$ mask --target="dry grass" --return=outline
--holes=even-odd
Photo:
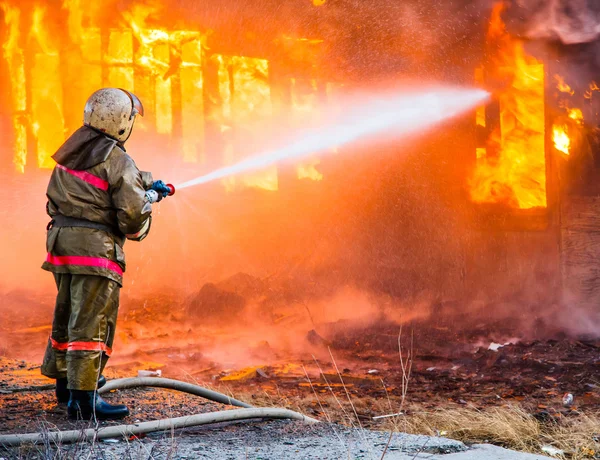
[[[322,417],[330,422],[335,422],[354,427],[363,427],[391,432],[399,432],[446,437],[462,441],[468,444],[489,443],[518,451],[548,455],[542,448],[549,446],[562,453],[558,457],[576,460],[591,459],[600,459],[600,411],[544,420],[539,420],[521,406],[511,406],[493,407],[483,410],[473,407],[447,407],[432,411],[413,406],[405,411],[412,367],[413,345],[412,333],[407,347],[402,346],[402,328],[398,340],[402,379],[401,397],[391,398],[386,389],[387,398],[374,399],[349,393],[344,384],[344,394],[338,394],[330,387],[326,394],[317,394],[311,383],[312,395],[284,395],[277,389],[277,395],[270,395],[264,391],[259,395],[253,394],[251,398],[241,398],[260,406],[281,406],[312,415],[315,410],[322,413]],[[376,423],[372,419],[372,415],[395,414],[405,414],[382,419]],[[335,363],[333,354],[330,359]],[[387,388],[382,380],[383,389]]]
[[[400,423],[395,422],[394,427],[413,434],[440,435],[468,443],[489,443],[524,452],[543,454],[542,446],[550,446],[565,452],[564,458],[581,459],[600,458],[600,413],[588,415],[583,414],[554,421],[541,422],[519,406],[490,408],[484,411],[473,408],[441,409],[434,411],[411,410],[411,415],[404,417]]]
[[[537,420],[519,408],[495,408],[485,411],[481,411],[474,408],[461,408],[457,409],[441,409],[431,412],[414,412],[412,416],[406,417],[406,426],[407,432],[432,435],[443,435],[469,443],[488,442],[498,445],[509,447],[522,451],[533,451],[539,446],[539,442],[542,432],[542,427]]]
[[[352,395],[352,404],[363,421],[363,426],[370,429],[447,437],[462,441],[468,444],[488,443],[519,451],[547,455],[542,450],[542,446],[551,446],[565,452],[564,458],[576,460],[593,459],[600,459],[600,412],[588,413],[559,418],[552,421],[540,421],[522,407],[516,406],[493,407],[482,411],[470,406],[457,408],[447,407],[432,411],[415,405],[406,406],[406,415],[387,418],[375,422],[370,420],[372,416],[399,412],[402,402],[400,397],[394,397],[390,399],[362,397]],[[325,420],[356,427],[356,419],[349,423],[348,414],[354,410],[339,394],[336,399],[330,394],[319,394],[317,399],[311,394],[301,396],[276,394],[272,396],[265,392],[253,395],[236,393],[238,397],[249,401],[258,406],[275,406],[286,407],[312,416],[316,410],[325,414],[317,417]]]

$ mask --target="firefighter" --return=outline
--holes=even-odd
[[[126,265],[123,249],[125,240],[141,241],[147,236],[151,225],[151,205],[166,196],[169,190],[162,181],[153,181],[150,173],[140,172],[123,146],[131,134],[137,114],[143,117],[143,106],[135,95],[123,89],[105,88],[96,92],[88,99],[84,111],[84,124],[52,155],[57,164],[51,176],[47,191],[47,213],[52,218],[47,228],[47,258],[42,268],[53,273],[58,290],[52,328],[41,371],[43,375],[56,379],[56,396],[59,403],[67,402],[68,417],[72,419],[118,419],[130,414],[126,405],[109,405],[97,393],[98,386],[104,383],[102,372],[112,351],[119,303],[119,294]]]

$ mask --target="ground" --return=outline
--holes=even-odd
[[[516,453],[490,445],[467,446],[460,442],[446,439],[395,433],[390,437],[389,433],[354,429],[328,424],[310,426],[299,422],[279,421],[247,424],[233,424],[191,429],[175,435],[152,435],[134,442],[102,442],[81,446],[63,446],[61,453],[66,456],[92,452],[97,458],[118,459],[126,458],[233,459],[247,458],[260,459],[311,459],[334,460],[345,458],[360,459],[381,458],[385,450],[385,459],[392,460],[426,459],[431,460],[542,460],[547,457]],[[31,449],[22,448],[20,453],[24,456],[37,454]]]
[[[257,406],[286,407],[351,430],[366,429],[451,437],[469,444],[492,443],[499,446],[537,454],[562,451],[572,459],[600,458],[600,339],[568,335],[537,326],[538,333],[525,333],[520,323],[528,316],[482,321],[483,314],[438,312],[429,319],[405,321],[401,331],[397,322],[378,317],[364,325],[342,321],[324,325],[307,324],[303,311],[275,309],[277,315],[264,320],[269,327],[259,331],[234,314],[222,325],[190,320],[184,308],[172,308],[168,298],[153,297],[146,302],[128,302],[121,313],[115,352],[105,373],[108,378],[137,376],[138,371],[160,369],[163,376],[205,385]],[[49,332],[47,300],[16,292],[11,302],[24,306],[0,315],[0,404],[0,434],[37,431],[41,429],[78,429],[82,426],[66,420],[64,407],[56,407],[51,389],[53,383],[39,375],[39,361]],[[221,406],[194,397],[160,389],[140,389],[118,392],[106,398],[128,404],[133,414],[125,420],[126,424],[216,410]],[[203,429],[201,433],[213,433],[217,441],[220,432]],[[565,395],[572,395],[573,401],[564,405]]]
[[[257,366],[226,372],[215,368],[199,366],[204,371],[191,376],[185,367],[165,366],[162,375],[196,382],[233,395],[254,405],[287,407],[325,421],[335,422],[340,430],[348,430],[349,436],[359,436],[363,428],[382,431],[372,436],[385,438],[390,431],[449,436],[470,443],[492,442],[498,445],[541,454],[557,449],[572,458],[600,458],[600,342],[569,339],[527,342],[498,347],[456,339],[450,348],[431,335],[418,337],[419,350],[414,353],[409,379],[404,378],[399,354],[385,352],[386,346],[374,345],[366,334],[364,343],[344,344],[342,338],[335,339],[329,346],[338,371],[331,362],[307,360],[288,364]],[[79,429],[81,425],[66,421],[64,407],[55,406],[50,382],[40,376],[38,366],[24,361],[1,359],[0,364],[0,433],[37,431],[41,428]],[[216,410],[220,407],[194,397],[160,389],[138,389],[113,393],[107,398],[128,404],[132,410],[128,423]],[[213,448],[236,459],[242,446],[250,450],[251,458],[270,458],[263,455],[265,447],[254,442],[248,433],[268,433],[270,443],[276,439],[269,425],[258,424],[255,428],[226,428],[237,434],[231,439],[220,430],[200,429],[201,436],[210,436],[210,442],[201,441],[189,433],[175,435],[182,457],[192,458],[208,448],[205,458],[211,458]],[[297,428],[304,435],[296,441],[287,439],[273,445],[273,449],[298,449],[306,455],[292,458],[310,458],[311,435],[308,428]],[[143,360],[106,370],[109,378],[134,375]],[[153,449],[167,449],[168,443],[153,435]],[[379,330],[377,340],[398,341],[398,337]],[[387,458],[411,458],[399,456],[403,449],[386,452]],[[323,440],[325,444],[340,444],[334,433]],[[573,394],[574,404],[563,404],[564,394]],[[415,341],[405,333],[403,341],[409,345]],[[404,414],[394,417],[372,418],[399,412]],[[337,458],[323,453],[313,458]],[[365,446],[376,445],[381,440],[367,442]],[[173,354],[177,350],[169,349],[163,352]],[[404,363],[409,352],[404,351]]]

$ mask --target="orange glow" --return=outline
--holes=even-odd
[[[317,109],[318,99],[317,93],[318,89],[316,80],[312,79],[309,81],[300,81],[295,78],[291,78],[291,94],[292,112],[297,119],[302,119],[318,117],[318,113]],[[320,163],[319,159],[315,159],[311,162],[302,163],[296,166],[297,179],[308,179],[318,181],[322,180],[323,175],[314,167]]]
[[[544,124],[545,117],[544,96],[544,65],[526,53],[522,42],[509,35],[501,18],[501,14],[505,7],[504,3],[495,5],[488,34],[489,43],[498,46],[498,54],[493,58],[492,79],[506,83],[497,93],[500,107],[500,115],[499,126],[492,132],[486,149],[478,149],[475,170],[469,182],[471,199],[477,203],[499,203],[515,208],[525,209],[546,206],[546,188]]]

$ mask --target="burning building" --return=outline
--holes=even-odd
[[[566,44],[559,41],[541,42],[516,38],[515,31],[508,28],[502,18],[503,10],[509,18],[515,11],[506,10],[509,4],[499,3],[494,8],[487,38],[488,52],[485,65],[476,71],[476,79],[495,92],[494,102],[477,112],[478,141],[474,171],[469,183],[471,200],[480,205],[478,218],[489,231],[496,232],[500,229],[511,232],[502,234],[507,243],[502,251],[528,251],[524,248],[532,244],[542,256],[538,273],[554,291],[554,295],[566,305],[586,305],[586,309],[595,311],[598,300],[595,255],[598,247],[595,241],[595,185],[599,106],[596,98],[598,71],[596,67],[581,63],[597,46],[593,39],[591,44]],[[564,12],[556,2],[550,2],[557,27],[565,34],[582,19],[593,13],[584,9],[576,13]],[[514,254],[503,253],[509,271],[519,266]],[[520,31],[524,35],[533,36],[539,21]],[[536,256],[529,254],[528,260],[535,260]],[[570,15],[582,14],[579,18]]]
[[[147,104],[149,116],[137,127],[158,141],[167,152],[162,159],[183,166],[219,166],[235,161],[240,155],[234,146],[236,139],[243,138],[247,144],[253,144],[251,124],[281,113],[303,116],[312,112],[317,101],[328,97],[333,85],[315,71],[321,55],[322,40],[281,35],[267,38],[269,46],[264,52],[256,48],[265,43],[256,37],[236,37],[224,41],[218,33],[196,26],[180,31],[169,17],[163,24],[156,20],[158,6],[133,6],[121,15],[109,19],[76,2],[3,2],[3,87],[6,92],[5,109],[12,120],[6,134],[13,149],[6,150],[4,161],[18,173],[53,168],[51,154],[81,122],[80,108],[90,93],[102,86],[133,88]],[[228,180],[224,185],[232,189],[236,181],[241,185],[276,190],[278,186],[277,171],[272,169],[251,175]],[[319,160],[313,159],[310,163],[297,165],[297,178],[321,179],[314,166]],[[177,20],[177,24],[184,26],[186,21]],[[239,39],[239,47],[231,44]]]

